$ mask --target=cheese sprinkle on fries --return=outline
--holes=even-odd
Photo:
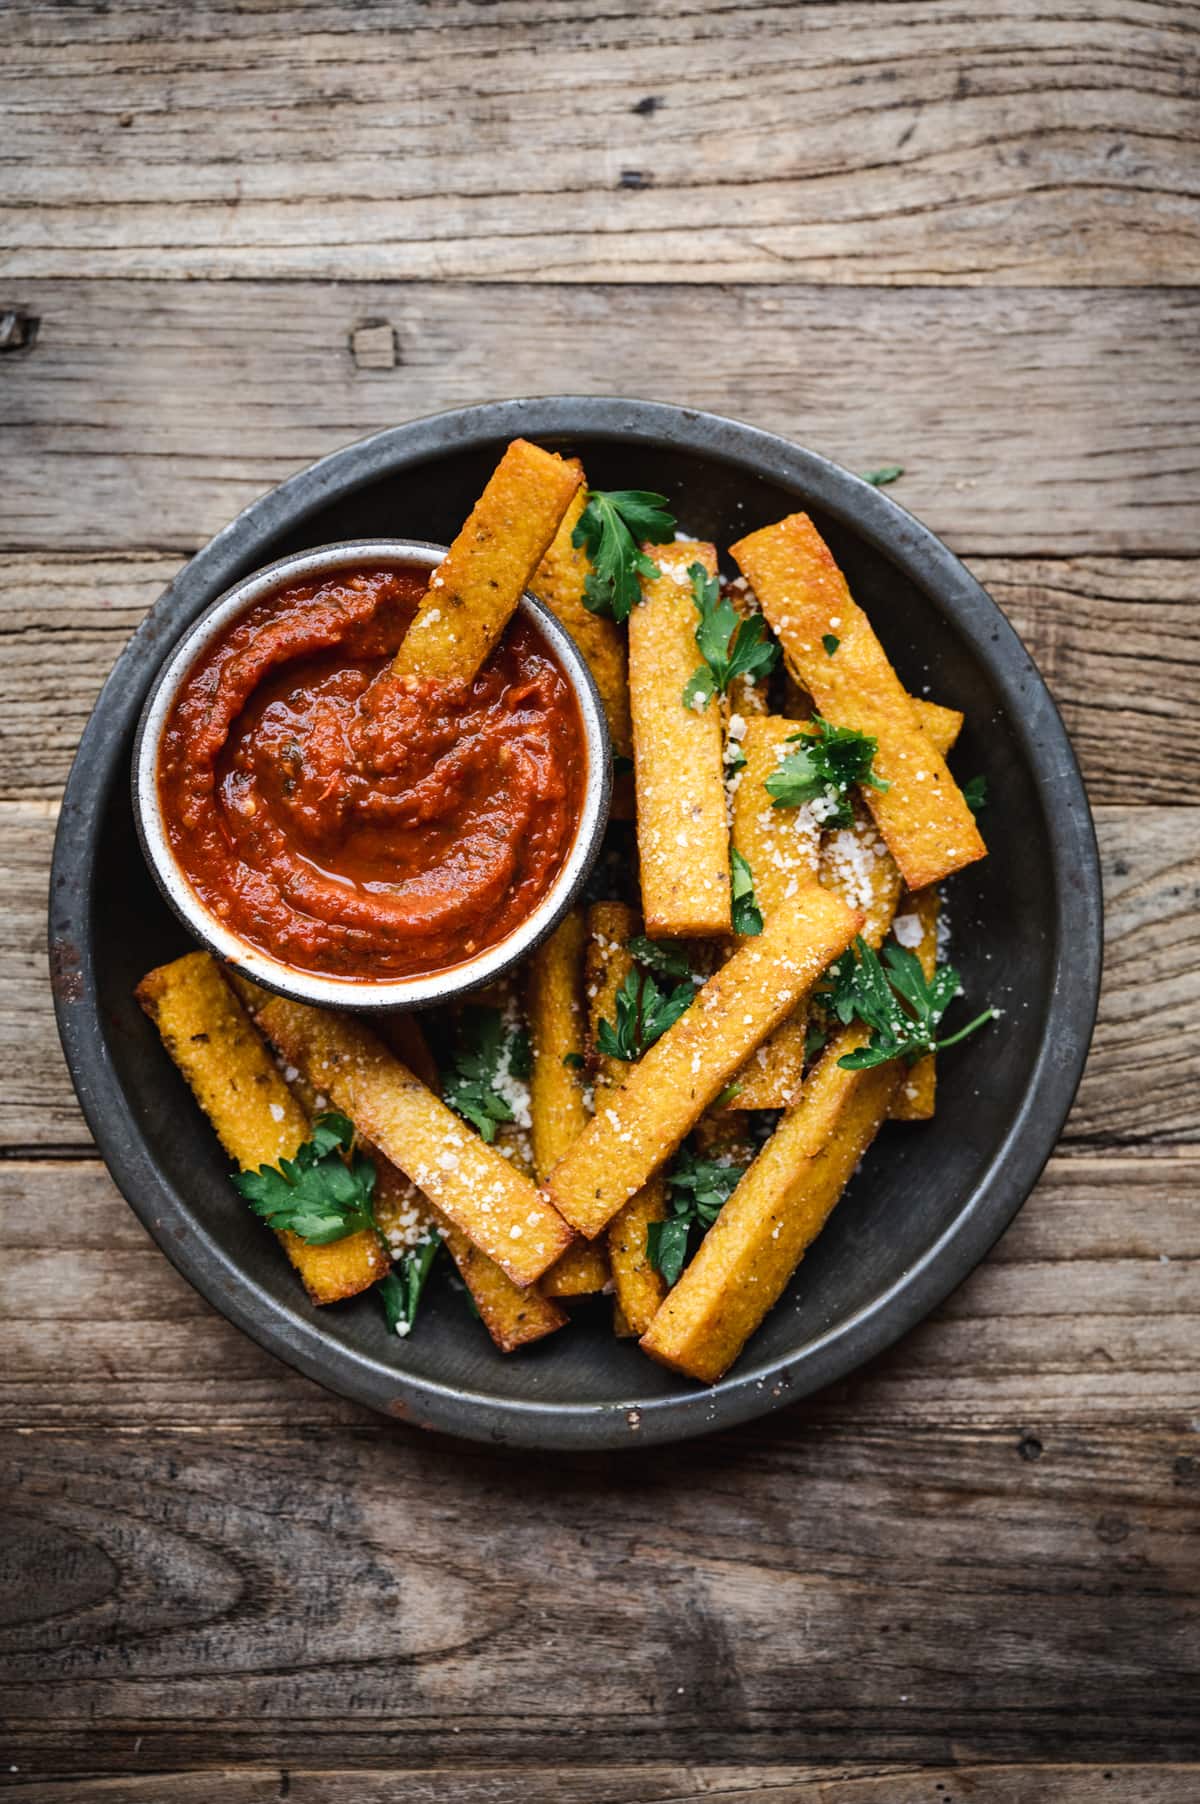
[[[578,643],[602,699],[615,761],[612,839],[590,887],[506,981],[426,1013],[361,1017],[276,996],[199,950],[147,974],[136,996],[239,1172],[237,1188],[272,1228],[314,1304],[331,1305],[377,1286],[387,1324],[407,1336],[430,1268],[444,1246],[497,1350],[509,1354],[570,1324],[565,1302],[610,1295],[614,1331],[686,1379],[713,1384],[726,1373],[792,1279],[884,1124],[930,1121],[936,1110],[935,1054],[990,1017],[938,1039],[959,979],[938,957],[945,930],[939,884],[987,854],[976,819],[983,779],[961,789],[946,765],[964,720],[954,707],[910,695],[810,517],[798,512],[729,546],[741,577],[718,581],[718,547],[675,532],[666,496],[639,490],[593,491],[578,460],[513,441],[453,545],[382,658],[404,691],[469,696],[530,587]],[[519,749],[521,689],[511,699]]]

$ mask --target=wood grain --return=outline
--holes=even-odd
[[[1192,1151],[1176,1155],[1059,1154],[997,1249],[931,1318],[870,1368],[799,1407],[806,1421],[1024,1426],[1043,1435],[1049,1422],[1140,1425],[1152,1416],[1184,1423],[1200,1416],[1200,1301],[1194,1280],[1200,1253],[1200,1223],[1192,1206],[1200,1190],[1200,1156]],[[279,1365],[210,1309],[172,1268],[120,1197],[98,1160],[0,1159],[0,1425],[15,1431],[154,1428],[263,1430],[277,1423],[364,1426],[374,1419]],[[69,1243],[48,1240],[45,1223],[70,1210]]]
[[[1070,730],[1093,803],[1176,804],[1188,794],[1200,756],[1200,713],[1194,702],[1200,660],[1200,561],[1160,558],[981,558],[971,560],[973,570],[1016,626],[1055,695]],[[79,738],[97,694],[128,637],[180,567],[174,556],[135,551],[127,555],[12,553],[0,564],[0,801],[52,800],[61,794]],[[55,706],[45,706],[51,679]]]
[[[1197,54],[1195,16],[1182,4],[1049,4],[1039,0],[965,9],[948,4],[728,4],[728,0],[619,0],[566,7],[551,0],[347,6],[295,4],[245,10],[235,4],[41,8],[26,0],[6,12],[8,152],[0,225],[8,276],[264,277],[479,278],[550,282],[1187,283],[1199,270],[1191,77]]]
[[[1037,1449],[1017,1432],[809,1425],[794,1411],[770,1424],[636,1458],[582,1454],[535,1462],[380,1425],[361,1430],[110,1436],[38,1433],[4,1439],[4,1516],[12,1573],[0,1594],[0,1650],[11,1762],[86,1776],[224,1760],[322,1765],[332,1745],[346,1767],[664,1762],[740,1762],[873,1761],[1194,1761],[1199,1758],[1195,1434],[1162,1425],[1104,1437],[1059,1426]]]
[[[1200,1054],[1192,1024],[1200,992],[1200,806],[1174,808],[1102,807],[1096,814],[1107,886],[1106,975],[1093,1053],[1065,1134],[1068,1145],[1182,1144],[1200,1139]],[[0,1059],[8,1076],[0,1092],[0,1146],[84,1148],[89,1144],[63,1065],[53,1022],[45,948],[46,875],[54,829],[55,804],[36,800],[0,803],[0,973],[7,1004],[0,1016]]]
[[[50,550],[196,548],[256,495],[307,462],[378,427],[487,398],[555,393],[638,394],[744,417],[861,471],[897,461],[907,472],[891,493],[964,553],[1200,553],[1198,401],[1200,317],[1194,292],[867,289],[674,287],[595,288],[408,283],[147,283],[104,281],[10,284],[9,297],[41,319],[36,345],[0,365],[6,410],[5,542]],[[355,328],[368,315],[395,328],[396,368],[360,368],[350,347]]]
[[[218,1768],[141,1777],[19,1784],[20,1804],[213,1804],[279,1804],[435,1804],[443,1804],[451,1784],[456,1804],[712,1804],[941,1804],[953,1804],[956,1797],[982,1804],[1028,1804],[1033,1797],[1059,1804],[1092,1804],[1107,1796],[1120,1804],[1193,1804],[1200,1782],[1200,1767],[1112,1764],[1108,1766],[1025,1763],[1010,1766],[961,1764],[862,1771],[853,1766],[665,1766],[658,1762],[641,1766],[452,1769],[440,1768],[337,1771],[292,1768]]]

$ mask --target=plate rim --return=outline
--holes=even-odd
[[[76,1094],[100,1155],[125,1199],[175,1267],[209,1303],[266,1349],[326,1388],[396,1419],[478,1441],[546,1449],[609,1448],[684,1440],[755,1418],[843,1378],[907,1333],[975,1269],[1024,1204],[1054,1149],[1082,1077],[1098,1007],[1103,941],[1103,906],[1098,847],[1082,775],[1059,711],[1034,661],[999,607],[944,542],[887,494],[820,454],[758,427],[700,409],[632,398],[563,395],[483,403],[443,411],[373,433],[325,455],[248,504],[178,571],[120,653],[85,726],[63,794],[51,865],[49,923],[51,985],[60,1039]],[[1015,1117],[985,1172],[946,1228],[917,1260],[849,1318],[794,1353],[681,1394],[613,1403],[546,1402],[492,1396],[401,1371],[327,1338],[317,1313],[278,1302],[220,1246],[150,1157],[133,1108],[112,1066],[95,992],[90,892],[98,837],[123,762],[122,745],[175,642],[211,596],[229,588],[246,532],[267,540],[378,477],[494,440],[519,435],[624,440],[685,448],[796,488],[936,595],[1000,684],[1027,679],[1019,730],[1045,817],[1056,892],[1053,978],[1043,1031]]]

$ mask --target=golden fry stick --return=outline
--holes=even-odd
[[[699,618],[687,569],[696,562],[715,575],[717,554],[710,544],[683,542],[667,547],[647,547],[662,574],[656,580],[642,578],[643,600],[632,611],[629,623],[630,693],[634,735],[637,826],[643,912],[648,934],[674,936],[721,934],[731,931],[729,851],[724,780],[721,710],[713,700],[701,711],[683,705],[683,688],[702,662],[694,637]]]
[[[617,1211],[661,1167],[755,1049],[806,994],[825,967],[849,945],[861,921],[835,897],[818,888],[810,888],[780,906],[766,922],[762,936],[743,945],[700,990],[694,1003],[641,1058],[620,1089],[605,1093],[588,1128],[551,1173],[546,1188],[562,1215],[589,1238],[597,1235]]]
[[[656,1175],[650,1178],[617,1212],[607,1229],[607,1247],[615,1296],[614,1328],[621,1338],[640,1336],[649,1326],[667,1292],[666,1280],[651,1263],[648,1247],[650,1225],[664,1221],[667,1215],[665,1180]]]
[[[940,910],[940,899],[936,888],[928,888],[902,900],[893,927],[897,940],[915,952],[927,980],[932,978],[937,964],[937,929]],[[929,1120],[934,1116],[936,1103],[936,1054],[929,1053],[917,1061],[904,1074],[891,1109],[891,1119],[909,1121]],[[914,946],[913,939],[919,927],[919,938]]]
[[[362,1142],[376,1169],[375,1215],[394,1257],[399,1257],[415,1243],[430,1222],[437,1228],[473,1299],[485,1328],[500,1351],[507,1353],[539,1339],[565,1325],[566,1315],[531,1289],[518,1287],[496,1263],[473,1246],[464,1233],[373,1145]],[[384,1016],[379,1024],[406,1047],[409,1067],[433,1088],[438,1084],[438,1069],[414,1015]],[[272,994],[233,970],[226,975],[253,1015],[272,1001]],[[295,1066],[285,1081],[304,1109],[316,1107],[316,1094]],[[402,1022],[402,1032],[392,1032]]]
[[[816,1238],[885,1117],[901,1076],[895,1064],[858,1072],[844,1071],[836,1060],[866,1039],[866,1030],[857,1024],[836,1034],[805,1086],[800,1099],[743,1177],[640,1343],[658,1361],[704,1382],[714,1382],[728,1369],[782,1292],[808,1246]]]
[[[666,1189],[661,1179],[654,1176],[619,1209],[607,1228],[607,1252],[615,1296],[614,1323],[621,1338],[644,1333],[666,1293],[666,1282],[648,1260],[648,1235],[651,1224],[666,1219]],[[601,1021],[616,1022],[616,995],[635,965],[626,945],[638,926],[633,911],[619,902],[595,904],[588,916],[587,983],[590,1043],[595,1050]],[[597,1102],[602,1108],[609,1094],[622,1086],[630,1066],[593,1050]]]
[[[784,900],[819,880],[821,828],[810,807],[777,807],[764,785],[792,748],[788,743],[799,730],[796,720],[769,715],[747,721],[742,746],[745,762],[733,792],[731,834],[733,848],[746,858],[753,875],[756,899],[765,918]],[[799,1090],[804,1071],[807,1007],[796,1009],[759,1048],[736,1079],[739,1089],[732,1106],[742,1109],[771,1109],[787,1106]]]
[[[631,759],[633,747],[628,680],[628,660],[624,637],[613,620],[597,615],[587,608],[582,597],[593,565],[585,549],[572,543],[573,534],[588,502],[582,466],[575,460],[566,460],[580,475],[580,486],[566,512],[552,542],[529,584],[530,591],[551,609],[583,653],[598,688],[606,714],[614,756]],[[632,783],[627,775],[615,777],[612,810],[614,818],[631,818],[633,811]]]
[[[877,951],[889,934],[904,886],[901,873],[873,819],[858,796],[853,803],[854,821],[851,828],[828,831],[821,851],[821,881],[840,895],[848,905],[864,913],[863,939]],[[944,758],[955,743],[964,720],[961,712],[924,701],[915,703],[922,726],[935,750]]]
[[[303,1071],[355,1124],[364,1138],[381,1149],[482,1251],[495,1260],[518,1286],[529,1286],[559,1257],[571,1240],[571,1232],[534,1186],[494,1147],[488,1145],[390,1053],[369,1029],[352,1019],[275,998],[260,1012],[260,1027],[284,1057]]]
[[[965,718],[963,712],[919,697],[911,697],[912,703],[923,731],[939,754],[945,758],[956,742],[963,726]]]
[[[986,855],[986,847],[959,788],[921,726],[919,717],[863,611],[854,603],[843,576],[808,516],[798,513],[741,540],[731,551],[755,589],[765,614],[781,642],[789,668],[811,694],[822,716],[837,726],[856,728],[878,740],[874,772],[891,786],[884,793],[864,786],[864,797],[909,887],[919,889]],[[827,655],[821,637],[832,634],[840,641],[833,655]]]
[[[525,999],[532,1054],[530,1085],[531,1133],[535,1173],[544,1178],[586,1126],[589,1118],[584,1070],[586,1041],[583,1004],[583,974],[586,928],[582,910],[571,910],[530,958],[525,973]],[[605,1248],[578,1240],[540,1280],[543,1295],[560,1298],[602,1292],[610,1278]]]
[[[293,1156],[311,1134],[310,1120],[291,1095],[245,1008],[226,982],[216,961],[206,952],[196,952],[149,972],[136,989],[137,1000],[158,1029],[164,1044],[214,1128],[226,1152],[242,1170],[255,1170]],[[310,1245],[289,1231],[277,1236],[315,1304],[326,1304],[358,1294],[385,1274],[389,1261],[374,1232],[365,1230],[323,1246]]]
[[[581,480],[580,468],[519,438],[509,446],[441,565],[432,575],[429,587],[393,661],[395,675],[470,682],[497,642],[544,555]]]
[[[530,1083],[531,1132],[534,1164],[539,1179],[543,1178],[587,1125],[588,1115],[585,1091],[585,1027],[583,1005],[583,979],[586,927],[581,909],[570,910],[550,936],[532,953],[525,968],[525,1003],[532,1056]]]
[[[373,1017],[376,1030],[387,1048],[429,1088],[440,1094],[441,1080],[437,1065],[417,1017],[409,1012],[396,1011]],[[270,999],[264,991],[264,1000]]]

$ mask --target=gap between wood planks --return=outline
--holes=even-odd
[[[17,1794],[22,1804],[214,1804],[388,1804],[445,1804],[452,1788],[454,1804],[955,1804],[956,1797],[982,1804],[1094,1804],[1192,1804],[1200,1790],[1200,1765],[1014,1763],[981,1765],[971,1762],[914,1766],[838,1761],[829,1766],[729,1765],[671,1767],[666,1764],[552,1767],[510,1766],[361,1769],[209,1766],[186,1772],[161,1772],[118,1778],[20,1781]]]

